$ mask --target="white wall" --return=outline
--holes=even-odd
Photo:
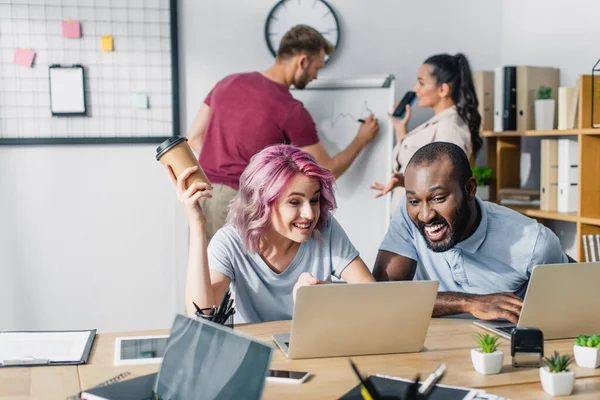
[[[70,146],[0,147],[0,305],[0,329],[58,329],[97,328],[101,331],[114,331],[163,328],[171,325],[174,315],[176,295],[174,241],[175,217],[178,210],[173,190],[164,170],[154,157],[156,145],[131,145],[127,146]]]

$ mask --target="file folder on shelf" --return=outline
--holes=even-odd
[[[520,131],[535,130],[535,101],[537,98],[537,93],[540,86],[550,87],[552,90],[551,94],[555,102],[555,109],[554,126],[556,126],[557,115],[556,108],[556,102],[558,98],[559,69],[546,67],[522,66],[517,66],[516,71],[516,130]]]
[[[560,138],[558,142],[558,212],[572,212],[577,211],[578,205],[578,144],[576,139]]]
[[[541,185],[540,190],[540,210],[555,211],[558,209],[558,139],[541,139],[541,154],[540,177],[540,181]]]

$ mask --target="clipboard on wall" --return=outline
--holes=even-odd
[[[91,330],[53,331],[0,331],[0,367],[46,366],[53,365],[75,365],[87,363],[96,333],[96,329]]]
[[[55,64],[49,67],[50,101],[50,105],[52,116],[83,116],[87,115],[85,89],[85,79],[84,68],[81,64],[66,66]]]

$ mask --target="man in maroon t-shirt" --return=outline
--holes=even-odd
[[[199,162],[213,186],[211,199],[203,198],[199,201],[206,215],[207,240],[211,239],[214,234],[225,222],[230,202],[236,194],[239,187],[239,178],[253,155],[269,145],[284,143],[292,144],[313,155],[318,163],[328,168],[337,177],[344,173],[359,154],[378,133],[379,126],[372,114],[361,125],[354,140],[346,149],[331,157],[318,139],[315,122],[301,102],[293,98],[289,91],[291,85],[298,89],[302,89],[317,76],[318,70],[324,66],[325,56],[331,54],[335,48],[318,32],[309,26],[298,25],[285,34],[280,43],[275,63],[267,71],[237,74],[226,77],[218,83],[208,95],[197,114],[188,135],[189,144],[199,156]]]

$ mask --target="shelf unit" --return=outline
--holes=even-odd
[[[547,211],[529,207],[515,206],[509,207],[542,222],[546,220],[556,220],[576,223],[577,239],[577,261],[584,260],[583,249],[581,243],[581,235],[592,234],[600,234],[600,129],[573,129],[569,130],[536,131],[532,130],[520,132],[514,131],[498,132],[484,131],[480,134],[486,142],[487,150],[487,163],[492,168],[494,178],[493,183],[490,187],[490,201],[497,201],[497,192],[503,188],[520,188],[520,167],[521,141],[522,137],[555,137],[574,136],[578,138],[579,154],[579,206],[577,212],[561,213],[557,211]]]

